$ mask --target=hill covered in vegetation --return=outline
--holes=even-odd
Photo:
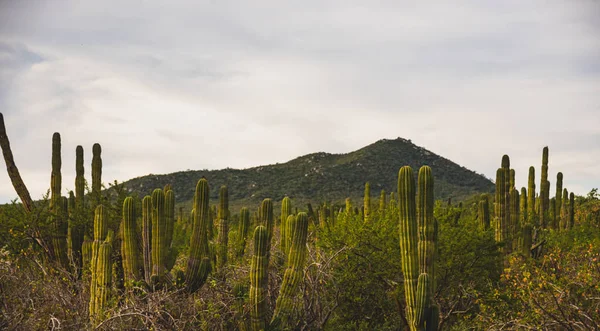
[[[356,151],[345,154],[315,153],[302,156],[282,164],[261,166],[245,169],[233,169],[185,171],[161,175],[148,175],[132,179],[123,184],[129,193],[137,193],[140,197],[151,193],[154,188],[170,184],[178,188],[176,195],[177,202],[188,202],[193,198],[195,183],[204,176],[211,182],[211,198],[217,198],[219,185],[227,185],[230,193],[230,200],[233,205],[243,204],[256,205],[266,197],[279,201],[286,195],[297,201],[327,201],[340,202],[349,197],[353,199],[362,199],[365,182],[370,182],[372,191],[376,194],[381,190],[388,192],[396,191],[397,171],[405,164],[417,169],[423,165],[429,165],[434,169],[435,185],[435,199],[445,199],[451,198],[461,200],[476,193],[493,192],[494,186],[490,180],[447,159],[414,144],[409,140],[398,138],[393,140],[383,139]]]

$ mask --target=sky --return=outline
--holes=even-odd
[[[553,192],[557,171],[564,172],[564,187],[582,196],[600,184],[600,2],[592,0],[470,1],[339,1],[40,1],[0,1],[0,106],[18,168],[33,197],[40,198],[50,187],[52,133],[61,132],[63,189],[74,189],[75,146],[85,147],[86,179],[90,180],[91,148],[96,141],[103,146],[103,182],[122,181],[151,173],[158,174],[187,170],[238,168],[285,162],[298,156],[314,152],[347,153],[382,139],[401,137],[492,179],[504,153],[509,155],[517,176],[517,187],[526,186],[529,165],[535,165],[538,186],[543,146],[550,147],[549,181]],[[17,197],[6,172],[0,170],[0,203]]]

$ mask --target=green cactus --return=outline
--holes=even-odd
[[[166,272],[166,260],[168,252],[167,242],[168,226],[167,227],[165,208],[165,193],[160,189],[155,189],[152,194],[152,232],[151,239],[152,273],[151,277],[155,280],[151,282],[155,284],[160,283],[164,280],[164,276]]]
[[[94,229],[94,240],[92,244],[91,272],[90,295],[89,309],[90,319],[93,325],[102,319],[104,309],[107,303],[108,298],[111,285],[112,269],[111,257],[112,255],[112,231],[108,231],[108,218],[106,208],[102,205],[98,205],[95,210]]]
[[[366,181],[365,185],[364,194],[364,208],[363,212],[364,218],[364,222],[369,222],[370,220],[371,213],[370,198],[370,183]]]
[[[189,292],[196,292],[205,282],[211,269],[210,261],[210,257],[207,228],[208,226],[210,209],[209,204],[209,187],[208,182],[205,178],[201,178],[197,184],[194,199],[194,216],[189,255],[186,272],[186,281]]]
[[[67,244],[67,249],[69,262],[76,268],[77,275],[80,275],[82,264],[81,250],[83,241],[83,229],[81,224],[77,222],[76,198],[73,191],[69,191],[68,206],[68,221]]]
[[[527,206],[527,224],[534,226],[538,226],[537,221],[537,214],[535,210],[536,200],[535,169],[532,165],[529,169],[528,183]]]
[[[523,256],[527,257],[531,257],[532,235],[532,225],[530,224],[525,224],[522,229],[522,242],[521,247]]]
[[[506,200],[504,199],[506,186],[504,185],[506,177],[505,176],[506,173],[503,168],[498,168],[496,175],[495,213],[496,220],[495,223],[495,238],[496,242],[504,242],[507,240],[509,227],[506,217],[507,206],[506,205]]]
[[[227,186],[223,185],[220,189],[219,193],[220,199],[218,212],[219,224],[219,229],[217,241],[218,242],[217,249],[218,249],[217,256],[217,269],[220,270],[226,266],[227,262],[229,226],[228,227],[229,219],[229,204],[228,191]]]
[[[292,214],[292,210],[291,199],[286,196],[282,201],[281,211],[280,230],[280,247],[285,257],[289,249],[291,243],[291,239],[287,231],[287,220],[288,216]]]
[[[266,330],[268,284],[269,244],[269,232],[265,226],[261,225],[254,230],[254,253],[252,257],[250,272],[250,290],[249,297],[251,310],[250,314],[252,331]]]
[[[152,196],[145,196],[142,201],[142,248],[144,279],[147,284],[151,284],[152,268]]]
[[[510,237],[512,238],[513,246],[513,250],[518,250],[518,248],[521,232],[520,217],[519,213],[520,209],[520,198],[518,189],[513,188],[511,192],[510,199],[510,207],[511,209],[510,214],[511,218],[510,229]]]
[[[519,221],[522,227],[526,225],[526,224],[530,224],[528,221],[528,202],[527,189],[524,187],[522,187],[521,190],[519,205]]]
[[[569,196],[569,213],[568,224],[568,228],[571,229],[574,227],[574,213],[575,201],[575,197],[573,192],[571,192]]]
[[[550,185],[548,181],[548,147],[544,147],[543,151],[542,162],[541,174],[540,191],[540,208],[539,212],[540,226],[546,229],[548,220],[549,198],[549,193]]]
[[[562,206],[563,181],[563,176],[562,172],[558,172],[557,175],[555,198],[556,202],[555,201],[554,218],[555,225],[554,229],[558,229],[560,221],[561,210]]]
[[[486,194],[482,195],[478,205],[478,216],[480,228],[485,231],[489,230],[490,224],[489,204],[488,199]]]
[[[167,233],[166,234],[166,246],[169,251],[167,255],[170,255],[174,230],[175,222],[175,196],[174,191],[170,188],[170,184],[165,188],[169,189],[164,191],[165,195],[165,216]],[[167,266],[167,270],[171,269],[168,265],[173,261],[168,261]]]
[[[96,143],[93,146],[92,151],[93,155],[92,160],[92,196],[94,204],[92,207],[94,207],[102,202],[101,195],[101,181],[102,169],[101,148],[100,144]]]
[[[561,212],[560,217],[559,228],[562,230],[568,229],[568,202],[569,194],[567,189],[563,187],[563,192],[561,202]]]
[[[434,264],[437,238],[437,223],[433,217],[433,177],[429,166],[423,166],[419,171],[419,186],[418,199],[415,204],[415,182],[413,172],[409,166],[400,168],[398,183],[398,195],[400,215],[400,244],[402,267],[404,279],[406,306],[406,317],[411,330],[437,330],[439,316],[433,316],[440,313],[436,305],[432,303],[435,274]]]
[[[379,203],[379,216],[381,219],[385,216],[386,200],[386,194],[385,190],[381,190],[380,192]]]
[[[143,276],[143,262],[140,253],[140,246],[138,240],[136,221],[135,205],[132,197],[127,197],[124,201],[123,205],[121,229],[122,229],[121,251],[122,261],[124,272],[124,281],[126,286],[130,286],[133,282],[141,280]]]
[[[214,239],[215,231],[215,220],[218,215],[217,210],[215,205],[211,206],[211,207],[209,211],[209,216],[207,228],[207,235],[210,242]]]
[[[554,197],[550,199],[549,204],[548,221],[551,226],[552,229],[556,230],[558,226],[556,223],[558,220],[558,216],[557,218],[555,213],[556,209],[556,198]]]
[[[84,239],[82,245],[82,273],[86,273],[86,274],[91,272],[92,249],[92,241],[89,236],[85,235],[84,234]]]
[[[67,243],[68,225],[68,221],[64,216],[62,205],[61,188],[62,183],[61,168],[62,163],[61,158],[61,140],[59,132],[54,132],[52,139],[52,161],[51,184],[51,195],[50,199],[51,223],[53,228],[52,243],[52,250],[57,261],[64,267],[68,267],[68,247]]]
[[[268,236],[268,245],[267,250],[270,251],[271,247],[271,243],[273,235],[274,222],[273,211],[273,205],[271,199],[267,198],[262,201],[260,209],[260,225],[265,226]]]
[[[271,323],[273,325],[282,326],[285,328],[293,328],[290,322],[290,318],[293,310],[293,301],[298,292],[298,288],[304,275],[304,267],[307,251],[308,217],[306,213],[300,212],[295,219],[290,220],[292,229],[291,236],[292,243],[289,251],[287,267],[285,271],[282,283]]]
[[[247,207],[243,207],[240,212],[240,220],[238,224],[238,243],[237,256],[242,257],[245,252],[246,242],[248,237],[248,233],[250,228],[250,212]]]

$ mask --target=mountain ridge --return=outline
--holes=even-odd
[[[310,201],[314,203],[325,201],[341,202],[346,198],[358,199],[362,198],[365,182],[369,181],[371,185],[371,196],[378,196],[381,188],[387,192],[396,191],[398,169],[407,164],[417,171],[420,166],[427,165],[432,166],[435,182],[435,198],[460,200],[477,193],[492,192],[495,185],[484,176],[468,169],[413,143],[409,140],[400,137],[395,139],[382,139],[352,152],[336,154],[321,152],[317,152],[299,156],[286,162],[240,169],[229,168],[214,170],[189,170],[160,175],[151,174],[134,178],[122,183],[126,190],[141,197],[150,194],[153,189],[172,184],[178,203],[191,201],[197,180],[206,176],[211,186],[211,199],[218,199],[218,190],[221,185],[227,185],[229,189],[230,203],[234,209],[238,205],[257,205],[263,198],[270,198],[277,202],[287,195],[298,202],[304,203]]]

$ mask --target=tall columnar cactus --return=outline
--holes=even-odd
[[[61,192],[62,179],[61,172],[61,167],[62,163],[61,158],[61,140],[59,132],[54,132],[52,139],[52,161],[51,184],[50,210],[52,214],[51,219],[51,223],[53,227],[52,247],[57,261],[64,267],[68,267],[68,254],[67,243],[68,221],[65,217],[66,208],[63,211]]]
[[[101,152],[101,148],[100,144],[96,143],[93,145],[92,152],[93,156],[92,157],[92,195],[94,206],[101,203],[101,185],[102,165]]]
[[[226,266],[227,262],[228,244],[229,202],[228,191],[227,186],[222,185],[220,189],[219,195],[220,199],[218,212],[219,224],[217,252],[217,269],[221,269]]]
[[[76,162],[75,169],[76,167],[75,188],[75,200],[77,211],[80,217],[82,217],[83,210],[85,201],[84,202],[85,194],[85,182],[84,157],[84,152],[83,147],[79,145],[76,148]]]
[[[364,194],[364,212],[363,210],[364,216],[364,221],[366,222],[370,221],[371,214],[370,191],[370,183],[366,181],[365,185]]]
[[[109,231],[107,221],[108,221],[107,210],[103,205],[98,205],[95,210],[94,227],[94,240],[92,243],[92,256],[90,266],[91,273],[90,294],[89,310],[91,323],[94,324],[102,318],[105,305],[106,305],[110,288],[112,273],[112,265],[111,261],[112,249],[112,231]]]
[[[130,286],[133,282],[141,280],[143,277],[143,262],[140,253],[140,246],[138,240],[136,221],[135,205],[132,197],[127,197],[124,201],[123,205],[121,229],[122,229],[121,249],[122,261],[124,271],[125,285]]]
[[[385,214],[386,204],[386,194],[385,190],[381,190],[379,200],[379,214],[380,218],[383,218]]]
[[[523,225],[529,224],[527,214],[528,216],[528,202],[527,189],[524,187],[522,187],[521,190],[519,206],[519,221],[522,227]]]
[[[194,292],[200,288],[205,282],[211,269],[207,228],[208,226],[210,209],[209,204],[209,187],[208,182],[205,178],[201,178],[197,184],[194,199],[194,218],[190,246],[189,257],[186,272],[186,282],[189,291]]]
[[[559,222],[560,218],[562,205],[562,198],[563,180],[563,176],[562,172],[558,172],[557,175],[556,189],[555,198],[556,201],[555,204],[554,214],[555,218],[555,223],[561,223]],[[557,229],[559,225],[555,224],[555,229]]]
[[[506,186],[504,185],[505,181],[505,175],[506,173],[503,168],[498,168],[496,175],[496,183],[495,206],[495,215],[496,219],[495,226],[495,240],[498,242],[506,242],[508,235],[508,223],[506,217],[507,206],[506,205],[506,200],[504,199]]]
[[[529,169],[528,183],[527,218],[527,223],[533,226],[538,226],[537,219],[537,215],[535,211],[536,199],[535,173],[535,169],[532,165]]]
[[[520,238],[521,232],[521,228],[519,211],[520,203],[519,191],[517,189],[513,188],[511,192],[510,199],[510,206],[511,210],[510,212],[511,218],[510,231],[510,235],[512,239],[514,251],[518,249],[518,243]]]
[[[567,189],[563,187],[563,192],[561,202],[561,210],[559,226],[561,230],[567,229],[568,227],[568,200],[569,194]]]
[[[540,191],[540,211],[539,209],[540,226],[545,229],[548,225],[547,223],[549,204],[549,192],[550,186],[548,180],[548,147],[544,147],[543,151],[542,162],[541,174]]]
[[[71,264],[74,265],[77,270],[78,276],[82,266],[81,251],[84,234],[82,224],[78,223],[77,216],[76,199],[73,191],[70,191],[68,201],[68,221],[67,244],[68,258]]]
[[[486,194],[482,195],[478,205],[478,216],[480,227],[482,230],[487,231],[490,226],[489,201]]]
[[[415,182],[413,172],[410,167],[406,166],[399,169],[398,194],[400,214],[400,243],[402,266],[404,281],[406,305],[406,316],[411,330],[437,330],[439,315],[439,307],[432,302],[435,276],[434,263],[437,238],[437,224],[433,216],[433,177],[429,166],[423,166],[419,171],[419,185],[418,200],[415,204]]]
[[[93,242],[88,235],[84,235],[84,239],[82,245],[82,273],[87,274],[91,273],[92,248]]]
[[[238,233],[237,256],[242,257],[245,252],[246,242],[248,237],[248,233],[250,228],[250,212],[247,207],[243,207],[240,212],[240,220],[238,224]]]
[[[261,216],[260,225],[265,226],[268,236],[268,250],[270,251],[271,246],[271,242],[273,235],[274,222],[273,211],[273,207],[272,200],[267,198],[262,201],[260,211],[260,218]]]
[[[280,221],[280,245],[281,249],[286,257],[288,250],[291,243],[291,239],[287,231],[287,224],[286,224],[288,216],[292,214],[292,210],[291,199],[286,196],[282,201]]]
[[[172,246],[172,242],[175,224],[175,196],[174,192],[171,188],[171,185],[165,186],[166,191],[164,191],[165,195],[165,216],[167,233],[166,236],[166,242],[165,247],[167,252],[166,255],[165,267],[167,272],[170,272],[176,262],[178,251]]]
[[[571,192],[569,196],[569,218],[568,225],[569,229],[572,229],[574,226],[574,215],[575,201],[575,197],[573,192]]]
[[[556,216],[555,212],[557,207],[556,206],[556,201],[555,197],[554,197],[550,199],[549,204],[548,221],[551,227],[551,228],[556,230],[558,227],[557,222],[559,221],[559,217]]]
[[[215,229],[215,219],[218,215],[217,211],[216,206],[211,206],[209,210],[209,215],[207,227],[207,232],[208,240],[211,241],[214,239]]]
[[[292,231],[291,235],[292,243],[289,251],[287,267],[285,271],[282,283],[271,323],[278,326],[281,325],[284,329],[294,327],[290,323],[290,319],[293,309],[293,304],[295,296],[299,294],[298,289],[300,282],[304,275],[304,267],[307,251],[308,217],[306,213],[301,212],[291,222]]]
[[[142,244],[144,279],[147,284],[151,284],[152,266],[152,196],[145,196],[142,201]]]
[[[166,261],[168,250],[167,243],[168,225],[167,227],[165,208],[165,193],[160,189],[155,189],[152,194],[152,233],[151,237],[152,273],[153,283],[159,283],[163,281],[164,274],[166,273]]]
[[[508,155],[503,155],[501,164],[503,169],[505,173],[504,182],[505,188],[504,205],[506,209],[504,215],[505,219],[504,221],[507,227],[506,238],[507,239],[512,236],[512,231],[513,227],[511,223],[512,218],[511,215],[512,210],[513,210],[511,202],[511,195],[513,191],[513,188],[511,180],[510,160]],[[506,254],[510,253],[510,244],[505,245],[507,246]]]
[[[261,224],[254,230],[254,253],[252,259],[250,273],[250,290],[249,297],[251,310],[250,313],[252,330],[257,331],[266,330],[268,284],[269,244],[269,237],[267,228]]]

